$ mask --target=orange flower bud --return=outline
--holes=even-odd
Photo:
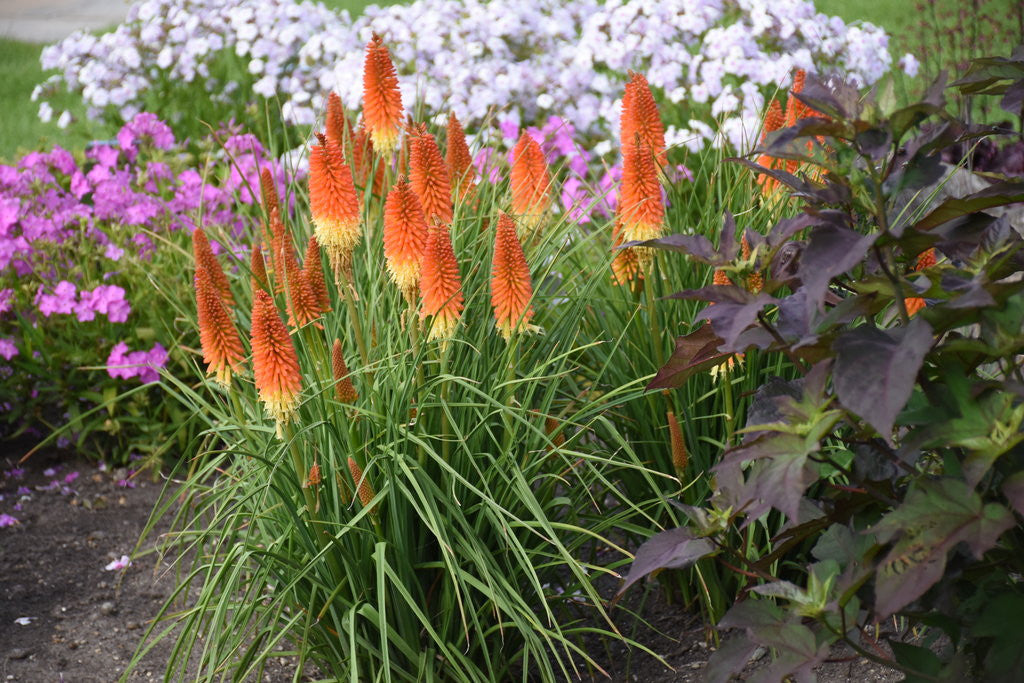
[[[439,339],[443,346],[453,336],[463,309],[463,298],[458,267],[447,226],[439,225],[430,229],[421,265],[420,289],[422,300],[420,312],[421,321],[432,316],[428,339]]]
[[[217,382],[228,388],[232,373],[237,373],[244,355],[240,339],[234,324],[229,310],[213,282],[208,269],[197,265],[195,277],[195,288],[200,339],[208,374],[212,374]]]
[[[517,216],[524,231],[531,233],[537,230],[543,219],[545,213],[551,206],[550,188],[551,182],[545,158],[540,146],[529,133],[523,132],[514,149],[510,180],[513,213]]]
[[[314,463],[310,469],[307,479],[306,486],[309,487],[317,486],[321,484],[321,470],[319,464]]]
[[[454,112],[450,112],[447,128],[446,163],[454,194],[453,197],[463,198],[473,189],[472,157],[469,150],[464,131]]]
[[[358,398],[358,394],[351,379],[350,374],[344,359],[344,354],[342,345],[339,339],[335,339],[332,349],[332,373],[335,384],[335,394],[338,400],[343,403],[354,403]]]
[[[620,138],[622,147],[627,148],[638,135],[640,140],[653,154],[661,168],[667,164],[664,135],[664,128],[658,112],[657,105],[651,92],[647,79],[638,73],[629,70],[630,80],[625,86],[620,122]]]
[[[294,418],[297,407],[297,401],[301,388],[301,376],[296,352],[288,331],[280,317],[270,294],[261,290],[254,292],[251,329],[251,344],[253,359],[255,386],[269,416],[277,422],[280,437],[282,425]]]
[[[682,482],[688,462],[688,455],[681,427],[673,411],[668,411],[666,416],[670,435],[671,452],[673,467],[679,480]]]
[[[413,189],[419,198],[425,218],[431,225],[436,220],[446,224],[452,221],[451,188],[448,172],[433,134],[427,133],[425,125],[420,124],[411,128],[410,147],[410,178]]]
[[[380,36],[374,33],[371,40],[367,45],[364,65],[363,82],[364,103],[363,112],[364,121],[375,149],[384,155],[390,154],[397,146],[402,119],[402,103],[396,72],[388,51]]]
[[[728,275],[724,270],[716,269],[713,274],[712,284],[716,286],[724,286],[733,285]]]
[[[343,150],[352,142],[353,136],[352,129],[339,96],[333,90],[328,97],[325,118],[325,130],[328,141],[334,142]]]
[[[285,269],[286,289],[288,296],[288,324],[294,327],[301,327],[319,318],[323,312],[319,304],[318,296],[313,290],[304,272],[300,267],[294,252],[289,245],[282,254],[282,260]]]
[[[385,167],[385,163],[376,161],[373,144],[364,127],[361,124],[354,134],[352,153],[354,174],[355,179],[364,191],[370,191],[374,194],[381,195],[383,188]],[[370,178],[371,172],[374,176]]]
[[[252,290],[261,289],[269,291],[269,282],[262,250],[259,244],[254,244],[251,249],[250,265],[250,269],[252,280]]]
[[[220,294],[224,302],[229,308],[235,305],[229,282],[213,252],[204,230],[196,227],[192,235],[194,258],[197,270],[202,269],[206,270],[213,286]]]
[[[349,271],[353,252],[360,238],[360,202],[354,186],[349,166],[344,163],[342,151],[339,145],[318,134],[320,144],[311,146],[309,165],[309,191],[310,209],[317,239],[326,251],[335,273],[343,273]]]
[[[347,462],[353,481],[357,487],[359,501],[366,508],[375,496],[374,490],[368,480],[364,475],[363,470],[353,458],[349,457]]]
[[[383,236],[385,257],[390,275],[408,301],[414,302],[419,284],[420,266],[428,236],[428,228],[419,198],[405,178],[400,176],[395,185],[388,194],[385,205]]]
[[[330,310],[330,300],[326,285],[320,253],[319,244],[315,236],[311,236],[308,241],[303,267],[302,276],[315,298],[316,303],[321,314]]]
[[[268,218],[274,209],[279,211],[279,200],[275,182],[269,168],[265,167],[261,170],[260,182],[263,205]]]
[[[664,220],[664,207],[656,162],[650,149],[637,138],[632,145],[626,146],[623,163],[623,174],[618,207],[623,242],[650,240],[662,236]],[[641,247],[636,249],[640,267],[645,271],[649,268],[653,255],[651,249]]]
[[[517,236],[515,224],[507,214],[502,213],[499,217],[495,238],[492,273],[492,302],[497,328],[507,342],[514,333],[525,331],[533,314],[529,304],[532,294],[532,287],[529,270],[520,241]]]

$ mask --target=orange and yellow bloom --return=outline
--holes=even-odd
[[[402,102],[396,72],[388,51],[380,36],[374,33],[366,48],[363,78],[363,119],[374,148],[383,155],[389,155],[397,146],[402,123]]]
[[[532,294],[532,287],[529,269],[516,230],[516,226],[509,216],[503,213],[499,217],[496,233],[492,266],[491,299],[498,330],[507,342],[514,333],[522,332],[528,329],[533,312],[529,305]]]
[[[524,232],[529,233],[535,232],[542,222],[544,215],[551,206],[550,188],[551,180],[542,149],[535,139],[529,133],[523,132],[513,151],[513,161],[510,173],[510,183],[512,199],[511,203],[512,211],[517,217]]]
[[[447,226],[441,225],[430,228],[421,266],[420,290],[422,299],[420,314],[421,320],[431,319],[427,339],[441,341],[443,346],[453,337],[464,307],[458,267]]]
[[[664,206],[656,161],[650,148],[643,144],[637,135],[633,143],[624,149],[623,172],[618,208],[622,242],[643,241],[662,237],[664,225]],[[635,251],[641,269],[645,271],[649,269],[653,256],[652,249],[638,246]]]
[[[449,116],[447,127],[447,137],[445,159],[448,170],[453,192],[453,200],[463,198],[473,190],[473,180],[472,159],[462,126],[452,111]]]
[[[343,348],[339,339],[335,339],[332,348],[332,375],[335,382],[335,393],[336,397],[340,402],[347,403],[354,403],[358,398],[358,394],[351,380],[349,371],[345,362]]]
[[[630,80],[625,87],[620,118],[620,140],[623,150],[632,144],[636,137],[651,151],[660,166],[664,167],[667,163],[663,125],[647,80],[643,75],[630,71]]]
[[[196,227],[192,234],[194,261],[198,272],[200,268],[208,271],[208,275],[212,285],[221,296],[225,304],[229,307],[235,305],[229,282],[213,252],[204,230]]]
[[[197,264],[195,276],[195,289],[199,332],[204,361],[207,365],[207,373],[213,375],[217,382],[226,387],[230,385],[231,374],[237,373],[244,355],[240,339],[231,317],[229,309],[213,281],[209,269]]]
[[[451,222],[453,215],[452,210],[451,187],[448,171],[433,135],[427,132],[424,124],[412,127],[410,132],[409,171],[412,188],[419,197],[423,212],[428,224],[432,225],[437,221],[446,224]]]
[[[349,166],[344,162],[342,150],[337,142],[327,140],[323,135],[318,135],[321,144],[311,146],[309,164],[309,193],[310,209],[317,239],[324,248],[336,274],[346,274],[350,267],[353,252],[360,238],[360,205]]]
[[[385,258],[390,275],[407,300],[411,302],[415,300],[420,278],[420,263],[423,257],[428,235],[428,228],[419,198],[405,178],[400,176],[395,185],[389,193],[385,203],[383,237]]]
[[[295,349],[287,329],[280,316],[270,295],[266,291],[258,290],[254,293],[252,313],[251,336],[255,386],[267,412],[277,422],[278,436],[282,435],[282,426],[294,418],[301,389],[301,374]]]

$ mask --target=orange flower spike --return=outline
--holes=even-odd
[[[322,482],[321,469],[318,463],[314,463],[310,468],[306,483],[306,487],[314,487],[319,486]]]
[[[282,436],[282,426],[294,418],[297,408],[298,397],[301,390],[301,376],[296,352],[288,331],[280,317],[270,294],[261,290],[254,292],[252,316],[251,335],[255,386],[269,416],[276,420],[278,436]]]
[[[353,139],[353,132],[340,98],[333,90],[328,97],[325,118],[325,130],[327,139],[338,144],[344,151]]]
[[[396,72],[388,51],[380,36],[374,33],[366,48],[363,78],[363,117],[375,150],[387,156],[396,148],[402,121],[402,102]]]
[[[338,400],[343,403],[354,403],[358,398],[358,394],[351,380],[350,373],[345,362],[343,348],[339,339],[335,339],[332,349],[332,373],[335,384],[335,394]]]
[[[301,327],[319,318],[322,314],[318,299],[291,249],[288,249],[283,257],[287,282],[286,289],[288,293],[288,324],[294,327]]]
[[[285,279],[285,262],[282,257],[292,249],[291,239],[279,215],[278,209],[276,207],[271,210],[270,217],[271,241],[270,240],[271,263],[274,273],[274,293],[281,293],[285,291],[284,283]]]
[[[712,284],[716,286],[724,286],[733,285],[728,275],[724,270],[716,269],[713,275]]]
[[[269,291],[269,282],[262,250],[258,244],[254,244],[251,249],[250,266],[250,270],[252,278],[252,290],[261,289]]]
[[[374,147],[364,127],[361,124],[354,134],[352,151],[353,163],[353,172],[354,178],[363,189],[377,195],[382,194],[384,180],[385,162],[375,163]],[[369,178],[373,171],[373,179]]]
[[[374,490],[358,464],[353,458],[349,457],[347,463],[354,483],[358,489],[358,497],[363,507],[367,507],[375,496]]]
[[[666,416],[670,435],[670,439],[673,468],[675,471],[678,479],[682,482],[688,462],[688,454],[684,438],[680,424],[673,411],[668,411]]]
[[[432,317],[428,338],[440,340],[443,347],[454,334],[464,306],[458,267],[447,226],[440,225],[430,229],[421,265],[420,289],[422,300],[420,312],[421,320]]]
[[[529,133],[524,132],[515,146],[513,153],[513,161],[510,173],[510,181],[512,200],[512,210],[519,219],[520,224],[525,232],[534,232],[541,223],[545,213],[551,207],[551,199],[549,189],[551,182],[547,164],[540,146]]]
[[[623,164],[623,176],[620,188],[619,211],[621,223],[621,234],[624,242],[649,240],[658,238],[662,235],[664,224],[664,207],[656,162],[649,148],[636,140],[633,145],[626,148]],[[641,269],[647,271],[654,257],[651,248],[637,247],[636,252]]]
[[[652,151],[658,162],[659,166],[664,167],[667,163],[663,125],[647,79],[641,74],[629,71],[630,81],[626,84],[620,119],[621,141],[623,147],[627,147],[639,135],[641,142]]]
[[[419,198],[405,178],[400,176],[385,200],[383,227],[384,252],[388,269],[392,279],[409,302],[414,302],[419,285],[420,275],[420,265],[428,238],[428,228]]]
[[[495,239],[491,282],[492,302],[497,328],[507,342],[514,333],[523,332],[530,328],[529,322],[534,314],[529,304],[532,295],[532,287],[529,269],[512,219],[505,213],[499,215]]]
[[[279,200],[275,182],[269,168],[264,167],[261,173],[260,179],[260,183],[263,205],[265,211],[268,217],[275,210],[280,210],[279,205]]]
[[[225,387],[229,387],[231,375],[237,373],[244,355],[240,339],[228,309],[212,281],[209,270],[200,266],[196,269],[195,287],[198,323],[204,362],[207,364],[207,373],[213,375],[216,381]]]
[[[805,105],[792,95],[801,93],[805,84],[806,74],[804,70],[798,69],[794,76],[793,86],[788,99],[785,124],[786,127],[790,127],[796,124],[799,119],[804,118],[807,114]]]
[[[427,132],[425,125],[419,124],[411,129],[409,164],[411,184],[421,203],[425,218],[431,225],[436,220],[446,224],[450,223],[453,217],[451,199],[451,187],[448,171],[433,135]]]
[[[446,163],[454,190],[458,190],[458,197],[464,197],[472,188],[472,159],[463,128],[454,113],[450,112],[447,128]]]
[[[320,144],[311,146],[309,164],[309,193],[310,209],[317,239],[326,251],[332,267],[337,274],[349,271],[353,252],[360,238],[360,204],[349,166],[344,163],[341,147],[335,142],[329,141],[322,135],[318,134]]]
[[[920,253],[917,260],[914,270],[919,271],[935,266],[937,262],[936,252],[934,246]]]
[[[308,240],[302,273],[303,279],[307,282],[321,313],[330,311],[330,301],[326,285],[320,254],[320,246],[315,236],[311,236]]]
[[[211,282],[229,308],[234,305],[234,301],[229,282],[219,262],[213,252],[207,237],[202,228],[196,228],[192,234],[194,258],[197,270],[204,269],[208,272]]]

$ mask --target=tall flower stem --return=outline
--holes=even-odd
[[[648,278],[645,283],[646,305],[654,348],[655,359],[659,370],[664,364],[664,353],[662,335],[660,324],[655,305],[654,283],[658,278],[658,255],[655,253],[652,259]]]

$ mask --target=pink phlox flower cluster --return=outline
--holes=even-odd
[[[137,376],[143,384],[159,381],[159,369],[165,366],[168,356],[167,350],[158,342],[148,351],[135,351],[129,352],[127,343],[122,341],[117,343],[110,352],[107,361],[107,371],[110,376],[116,378],[129,379]]]
[[[0,513],[0,528],[10,527],[16,525],[20,523],[18,519],[6,513]]]
[[[117,139],[122,151],[131,158],[134,159],[138,152],[137,148],[138,144],[151,144],[155,149],[168,150],[175,145],[175,139],[171,129],[154,114],[147,112],[142,112],[137,114],[121,128],[117,135]]]

